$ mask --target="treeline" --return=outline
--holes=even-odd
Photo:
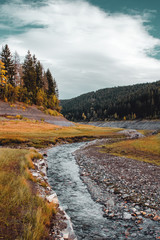
[[[139,84],[131,86],[118,87],[102,89],[95,92],[91,92],[69,100],[61,100],[62,113],[68,120],[75,121],[96,121],[119,120],[123,120],[146,119],[156,119],[160,118],[160,81],[158,81],[153,83]]]
[[[0,99],[6,101],[13,102],[18,101],[23,102],[29,104],[34,104],[55,110],[59,112],[60,110],[59,102],[58,97],[58,90],[56,82],[51,73],[49,69],[45,71],[40,61],[33,54],[33,57],[29,50],[26,56],[23,63],[20,62],[20,58],[17,52],[13,55],[12,55],[10,50],[7,44],[2,48],[0,55]]]

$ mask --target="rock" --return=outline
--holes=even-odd
[[[40,177],[39,173],[37,172],[32,172],[32,175],[35,177]]]
[[[160,221],[160,216],[156,215],[155,215],[153,219],[155,221]]]
[[[126,212],[124,212],[123,217],[125,220],[129,220],[132,219],[132,215],[130,213]]]
[[[136,233],[133,233],[129,236],[134,237],[138,236],[137,235]]]
[[[51,203],[52,202],[57,205],[59,206],[59,203],[58,198],[56,193],[54,193],[48,196],[46,196],[47,201]]]
[[[123,199],[126,199],[130,196],[128,194],[124,194],[123,197]]]
[[[47,157],[48,156],[46,152],[44,152],[43,155],[45,157]]]
[[[135,208],[130,209],[134,212],[136,212],[138,210]]]
[[[114,213],[113,212],[108,214],[108,218],[112,218],[111,219],[114,217]]]
[[[140,215],[141,214],[138,210],[136,213],[135,211],[136,215]]]
[[[142,211],[141,212],[142,215],[146,215],[146,212]]]
[[[127,237],[130,235],[129,230],[130,229],[126,229],[125,234],[126,238]]]

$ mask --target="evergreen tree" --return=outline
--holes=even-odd
[[[36,101],[36,79],[37,75],[36,74],[35,63],[35,59],[33,59],[31,54],[29,50],[28,53],[25,58],[23,66],[23,77],[24,87],[26,87],[29,94],[31,100],[34,102]]]
[[[48,92],[48,83],[46,73],[44,70],[43,75],[43,87],[46,92]]]
[[[4,63],[5,69],[7,72],[6,71],[5,76],[7,76],[8,80],[8,84],[9,82],[13,87],[15,84],[14,80],[15,78],[15,72],[14,65],[11,53],[9,48],[7,44],[6,43],[5,47],[2,47],[1,58],[2,62]]]
[[[43,68],[39,60],[36,64],[36,85],[38,89],[44,88],[42,87],[44,86],[43,79]]]
[[[48,85],[48,94],[50,95],[54,94],[55,96],[56,92],[56,84],[55,79],[53,79],[52,75],[49,69],[48,68],[46,74]]]

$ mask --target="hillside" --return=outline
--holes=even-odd
[[[62,113],[68,120],[77,121],[92,121],[115,120],[119,120],[150,119],[156,119],[160,118],[160,81],[152,83],[138,84],[131,86],[118,87],[102,89],[95,92],[90,92],[69,100],[61,100]]]
[[[53,116],[42,111],[35,105],[30,106],[23,103],[18,102],[13,104],[5,103],[7,102],[0,101],[0,117],[6,117],[9,119],[15,118],[20,119],[28,119],[42,121],[57,125],[64,126],[69,126],[74,125],[66,119],[60,114],[55,111],[54,113],[58,115],[57,116]],[[53,112],[52,110],[51,114]]]

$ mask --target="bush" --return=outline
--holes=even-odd
[[[56,116],[60,115],[59,114],[56,110],[48,109],[44,111],[47,115]]]

